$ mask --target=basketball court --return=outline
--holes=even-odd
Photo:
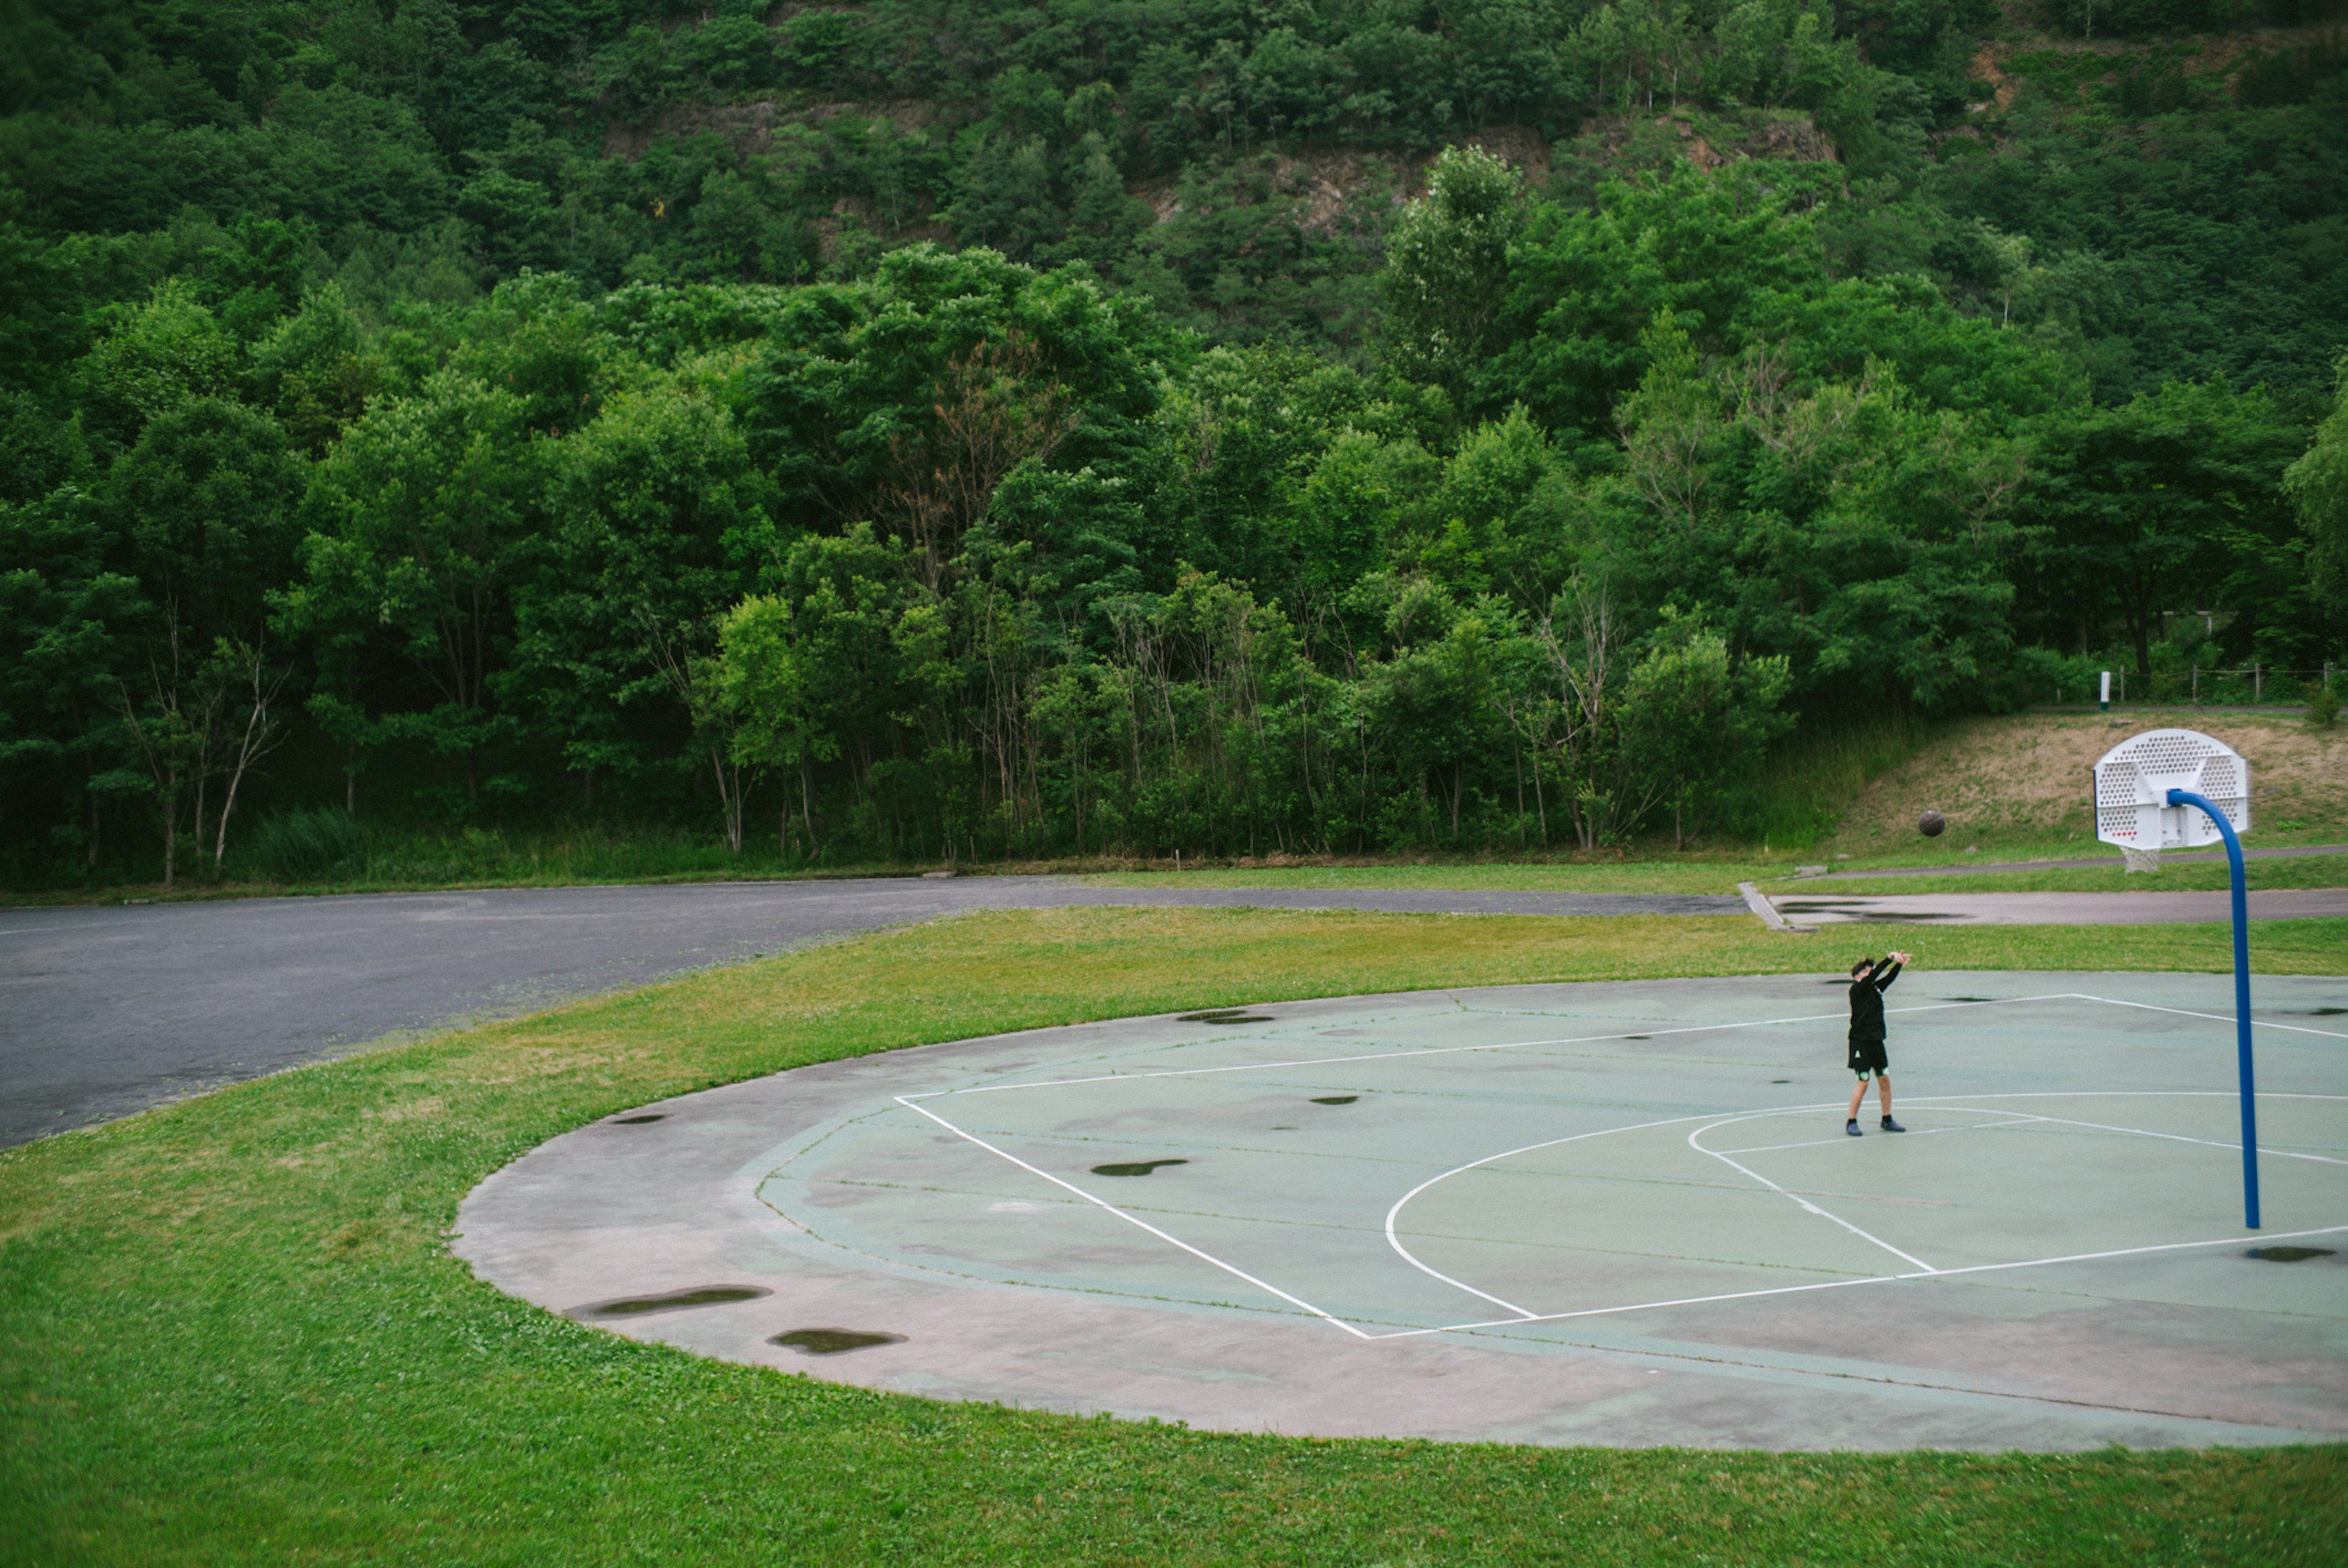
[[[1900,1135],[1879,1132],[1871,1092],[1856,1138],[1845,1137],[1842,976],[1505,988],[1284,1003],[1216,1014],[1137,1019],[905,1050],[801,1070],[640,1109],[554,1140],[486,1182],[465,1204],[454,1248],[489,1281],[551,1309],[697,1351],[906,1392],[1246,1430],[1599,1443],[1800,1448],[2076,1448],[2335,1440],[2348,1431],[2348,981],[2277,976],[2256,982],[2263,1229],[2243,1229],[2230,986],[2224,975],[1935,973],[1908,973],[1888,995]]]

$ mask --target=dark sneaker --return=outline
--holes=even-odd
[[[1849,1136],[1858,1137],[1862,1135],[1861,1131],[1855,1118],[1847,1122],[1846,1132]]]
[[[1892,1117],[1887,1115],[1882,1118],[1880,1123],[1882,1131],[1895,1132],[1903,1132],[1907,1130],[1896,1122]]]

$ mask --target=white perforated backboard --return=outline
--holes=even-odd
[[[2159,729],[2136,735],[2110,750],[2092,769],[2096,837],[2125,849],[2153,851],[2199,846],[2221,841],[2216,825],[2198,808],[2167,806],[2167,792],[2174,787],[2199,794],[2220,807],[2238,834],[2250,831],[2250,768],[2247,760],[2217,739],[2188,729]]]

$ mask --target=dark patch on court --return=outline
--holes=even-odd
[[[892,1333],[828,1328],[805,1328],[794,1330],[770,1337],[767,1343],[794,1349],[809,1356],[830,1356],[884,1345],[906,1342],[906,1336]]]
[[[717,1286],[691,1288],[661,1294],[616,1299],[573,1310],[569,1316],[589,1319],[634,1317],[660,1312],[735,1303],[768,1296],[773,1291],[764,1287],[742,1286]]]
[[[1180,1158],[1169,1158],[1151,1161],[1106,1163],[1091,1167],[1091,1174],[1117,1177],[1138,1177],[1151,1175],[1159,1167],[1188,1164],[1189,1161]]]

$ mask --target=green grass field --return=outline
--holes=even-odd
[[[550,1136],[628,1105],[790,1066],[911,1044],[1139,1012],[1440,985],[1831,969],[1840,947],[1766,934],[1747,918],[1548,920],[1192,909],[993,912],[856,940],[279,1076],[0,1156],[0,1563],[2336,1563],[2348,1525],[2348,1448],[2043,1456],[1826,1455],[1529,1449],[1222,1435],[888,1396],[695,1358],[553,1317],[479,1285],[443,1246],[459,1198],[487,1173]],[[1933,967],[2225,969],[2224,927],[1916,929],[1900,935]],[[2348,973],[2348,920],[2263,924],[2252,951],[2272,971]]]

